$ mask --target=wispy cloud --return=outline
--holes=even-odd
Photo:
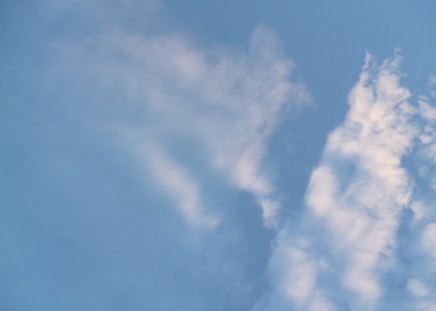
[[[36,262],[33,266],[10,257],[11,269],[6,274],[12,279],[21,278],[11,289],[19,298],[42,280],[39,291],[56,292],[56,301],[41,302],[40,307],[69,304],[70,308],[107,305],[167,310],[183,309],[214,310],[248,309],[264,286],[262,272],[268,258],[271,233],[265,226],[274,226],[280,203],[277,199],[273,180],[268,177],[268,165],[264,160],[272,134],[281,120],[305,106],[311,100],[307,90],[295,75],[295,65],[284,54],[280,43],[272,31],[262,26],[255,29],[244,47],[205,45],[177,31],[157,30],[149,25],[155,11],[146,2],[134,1],[125,6],[118,2],[57,1],[39,1],[33,19],[35,28],[29,29],[33,49],[25,52],[31,61],[20,69],[17,86],[10,90],[10,98],[20,96],[20,104],[11,108],[13,120],[8,128],[21,133],[14,137],[28,158],[18,161],[26,173],[12,173],[18,179],[29,179],[28,183],[13,190],[8,198],[11,206],[20,205],[15,214],[27,213],[29,206],[35,206],[35,216],[28,227],[40,233],[17,246],[17,257],[29,245],[38,245],[26,259]],[[16,305],[33,305],[40,295],[33,293],[27,301],[11,298]],[[70,288],[93,288],[101,288],[98,292],[86,290],[66,299]],[[67,246],[56,256],[47,255],[54,244]],[[17,201],[17,191],[27,192],[26,197]],[[32,273],[37,264],[48,269]],[[62,263],[62,268],[52,269],[53,262]]]
[[[427,224],[424,229],[410,228],[405,216],[411,208],[428,214],[428,208],[414,202],[420,193],[414,194],[414,180],[409,167],[403,161],[424,147],[422,154],[426,156],[425,163],[431,163],[432,148],[428,146],[435,135],[426,123],[432,118],[434,108],[422,101],[419,107],[410,104],[411,92],[400,85],[400,55],[377,65],[373,57],[368,53],[359,80],[350,93],[349,99],[350,109],[343,124],[329,135],[319,166],[313,171],[306,195],[306,210],[299,225],[293,222],[279,234],[277,241],[278,245],[270,263],[272,283],[275,289],[258,305],[268,310],[283,310],[291,306],[298,310],[386,310],[387,298],[404,301],[399,310],[408,310],[414,305],[422,304],[427,310],[435,300],[429,296],[432,291],[429,287],[428,274],[435,274],[435,260],[424,256],[431,256],[436,246],[433,236],[434,224]],[[419,246],[415,250],[416,259],[403,258],[405,244],[413,243],[416,238]],[[409,273],[409,261],[420,261],[421,271],[413,276]],[[416,298],[407,299],[410,290]],[[410,230],[409,234],[402,234],[403,230]]]
[[[63,44],[63,56],[76,66],[71,70],[77,71],[98,88],[102,88],[122,100],[114,105],[125,114],[134,114],[136,122],[120,122],[120,117],[107,120],[113,130],[118,125],[121,133],[128,126],[130,135],[145,133],[148,141],[136,142],[130,146],[134,153],[143,152],[143,146],[150,142],[159,149],[161,159],[171,159],[172,167],[182,169],[185,175],[195,176],[195,165],[189,164],[171,150],[174,141],[195,153],[202,152],[202,158],[211,171],[218,176],[224,175],[233,186],[251,193],[263,210],[263,220],[267,226],[274,226],[280,202],[275,199],[274,185],[264,172],[262,162],[270,135],[286,113],[290,111],[297,111],[311,100],[307,88],[294,77],[294,64],[283,55],[280,44],[274,33],[265,27],[259,27],[253,32],[248,51],[240,51],[223,47],[204,48],[180,34],[156,35],[133,35],[123,32],[116,34],[101,34],[83,43]],[[150,162],[161,181],[169,174],[169,166],[159,161]],[[197,201],[195,211],[208,202],[201,198],[201,186],[190,192],[190,201]],[[185,193],[186,187],[179,183],[165,183],[161,184],[171,192]],[[185,203],[181,203],[185,215],[189,213]],[[190,183],[201,183],[192,176]],[[145,156],[141,161],[147,162],[149,158]]]

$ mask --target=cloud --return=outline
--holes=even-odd
[[[424,309],[435,304],[434,296],[428,295],[434,287],[429,281],[429,275],[436,273],[433,258],[435,246],[433,236],[434,224],[426,215],[433,209],[416,202],[423,195],[414,191],[418,184],[410,170],[414,169],[404,161],[420,160],[432,168],[434,151],[429,145],[434,139],[433,128],[426,124],[433,121],[434,108],[422,100],[419,106],[411,104],[411,92],[400,84],[401,74],[399,70],[400,58],[399,54],[377,66],[373,55],[367,54],[359,80],[351,91],[349,97],[350,107],[344,122],[329,135],[319,166],[312,173],[306,195],[306,209],[300,221],[290,220],[277,239],[277,246],[270,262],[270,277],[273,288],[259,304],[259,310],[284,310],[291,308],[298,310],[385,310],[394,306],[400,310],[409,310],[411,306],[418,305]],[[411,209],[416,214],[415,225],[406,217]],[[408,290],[415,298],[409,298]]]
[[[295,75],[295,65],[284,55],[279,41],[270,29],[260,26],[254,30],[247,47],[204,46],[181,32],[157,31],[152,27],[160,4],[154,1],[100,2],[62,1],[45,5],[32,19],[41,18],[26,36],[42,41],[23,53],[30,59],[18,70],[10,65],[10,76],[18,71],[17,86],[6,91],[14,106],[6,123],[15,149],[7,171],[10,175],[3,200],[10,205],[5,211],[19,220],[5,226],[21,240],[11,243],[2,274],[10,284],[3,305],[27,309],[26,304],[42,309],[66,309],[144,308],[164,310],[248,310],[264,289],[262,274],[269,251],[270,232],[262,228],[253,205],[261,206],[264,225],[274,228],[281,203],[264,162],[271,136],[281,119],[310,103],[308,91]],[[279,232],[269,266],[271,289],[255,306],[255,310],[384,310],[388,308],[432,310],[435,304],[434,233],[435,229],[434,192],[434,109],[429,98],[422,96],[418,107],[410,104],[411,92],[400,85],[399,55],[379,66],[369,54],[360,78],[350,95],[350,110],[344,122],[330,135],[319,166],[313,171],[306,197],[306,210],[300,220],[290,219],[288,225]],[[40,27],[45,35],[34,36],[32,31]]]
[[[182,149],[190,149],[193,154],[199,153],[210,171],[219,176],[226,176],[228,182],[238,189],[250,192],[261,206],[265,225],[272,227],[276,224],[276,216],[281,204],[276,198],[273,184],[264,171],[263,160],[270,137],[277,125],[289,111],[297,112],[311,100],[306,88],[294,75],[294,63],[284,56],[279,41],[271,30],[261,26],[253,31],[248,51],[237,51],[231,48],[219,47],[208,48],[200,46],[182,35],[176,33],[163,35],[134,35],[124,32],[99,34],[82,42],[67,42],[59,46],[64,63],[74,64],[70,69],[103,93],[109,93],[122,100],[116,103],[109,96],[106,103],[136,122],[125,122],[118,116],[106,120],[111,131],[116,131],[121,140],[134,141],[124,135],[148,137],[143,141],[134,138],[135,143],[130,146],[133,153],[143,153],[143,145],[154,145],[159,151],[158,162],[147,156],[143,156],[140,161],[150,166],[161,181],[170,175],[169,166],[185,176],[191,175],[189,185],[200,184],[194,177],[196,168],[174,153],[174,145],[183,145]],[[200,186],[190,187],[189,191],[180,183],[166,181],[160,184],[172,194],[190,192],[189,201],[195,202],[196,208],[186,208],[189,204],[181,203],[180,207],[186,216],[189,210],[196,213],[206,204]],[[165,160],[171,158],[171,165]],[[192,220],[197,216],[188,216]],[[186,202],[186,197],[179,202]]]
[[[279,41],[271,30],[265,27],[255,28],[245,47],[205,46],[178,31],[156,30],[153,14],[126,22],[130,9],[102,2],[70,1],[51,3],[40,1],[20,16],[24,21],[28,11],[34,12],[11,46],[23,44],[22,59],[13,58],[4,75],[13,77],[2,109],[8,117],[1,125],[7,135],[8,157],[1,165],[9,177],[1,200],[8,209],[2,209],[5,235],[17,237],[10,245],[10,250],[0,273],[10,286],[1,299],[4,309],[63,309],[67,310],[107,308],[165,310],[248,310],[264,286],[263,272],[269,255],[272,233],[263,225],[274,226],[280,205],[265,159],[270,138],[280,121],[304,107],[310,99],[306,88],[295,75],[295,65],[284,55]]]
[[[144,175],[150,178],[150,174],[157,185],[164,189],[164,192],[172,198],[173,204],[179,208],[181,213],[189,224],[199,228],[207,228],[212,229],[218,224],[219,220],[217,216],[210,215],[206,213],[206,209],[202,207],[201,194],[201,186],[185,167],[174,161],[168,153],[159,148],[159,146],[153,143],[151,138],[143,138],[139,141],[131,142],[132,144],[139,145],[140,150],[136,154],[136,161],[141,164],[143,163],[142,171]]]

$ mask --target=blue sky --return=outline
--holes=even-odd
[[[36,1],[3,1],[0,5],[0,192],[0,310],[251,310],[255,311],[436,310],[436,177],[436,69],[435,4],[431,1],[201,1],[129,0],[99,1],[68,0]]]

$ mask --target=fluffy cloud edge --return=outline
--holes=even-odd
[[[432,162],[433,150],[429,147],[434,139],[433,107],[421,97],[419,106],[411,103],[411,92],[401,85],[400,56],[397,50],[394,57],[378,65],[373,56],[367,53],[360,77],[349,96],[350,107],[344,122],[329,135],[319,166],[312,172],[305,199],[306,209],[300,221],[289,220],[288,225],[278,234],[276,247],[270,262],[271,291],[265,295],[254,310],[285,310],[291,307],[297,310],[381,310],[389,304],[403,302],[399,307],[405,310],[414,304],[423,310],[435,304],[435,298],[428,294],[430,290],[428,275],[434,275],[433,252],[436,247],[433,242],[434,208],[427,204],[418,204],[420,194],[415,193],[416,181],[404,163],[405,158],[415,158],[426,166]],[[419,224],[404,224],[404,217],[410,209],[415,211]],[[411,264],[404,261],[402,253],[417,255],[416,263]],[[405,280],[408,285],[403,287],[390,279]],[[400,295],[398,301],[392,302],[392,295]],[[404,230],[408,230],[408,236],[401,235]],[[419,245],[408,248],[403,245]]]

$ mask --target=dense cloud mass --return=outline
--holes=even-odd
[[[368,54],[359,80],[350,93],[349,98],[350,107],[344,123],[329,135],[319,166],[313,171],[306,195],[306,210],[300,223],[292,222],[279,233],[277,240],[278,245],[270,261],[271,281],[275,290],[259,304],[262,310],[285,310],[290,307],[296,310],[430,310],[436,308],[435,283],[436,270],[434,253],[436,248],[434,234],[436,210],[430,200],[435,197],[433,175],[435,154],[434,145],[434,134],[435,109],[428,102],[428,97],[421,96],[417,105],[411,104],[411,92],[400,84],[400,55],[377,66],[373,56]],[[413,173],[416,168],[421,172],[417,176]],[[416,191],[428,187],[430,191]]]

